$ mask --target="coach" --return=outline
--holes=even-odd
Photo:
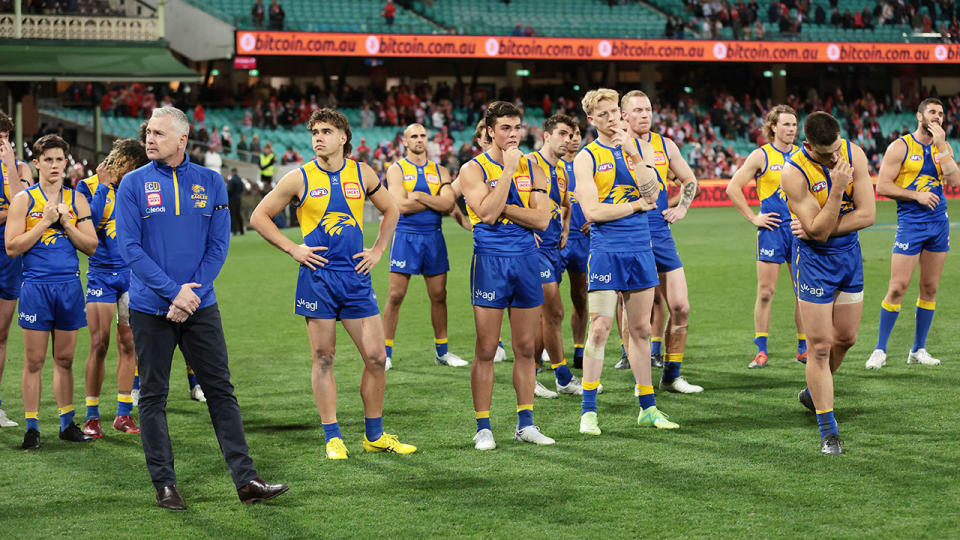
[[[226,188],[220,175],[189,160],[185,154],[188,126],[184,112],[172,107],[155,108],[147,126],[146,151],[152,162],[124,176],[117,193],[117,231],[121,254],[132,270],[130,293],[130,317],[141,380],[139,404],[142,442],[151,479],[157,490],[157,505],[167,509],[182,510],[186,507],[177,490],[173,456],[165,412],[173,350],[178,344],[188,364],[192,366],[203,390],[215,432],[242,502],[249,504],[273,498],[289,489],[285,484],[266,484],[257,476],[245,439],[240,410],[230,382],[227,353],[213,284],[226,259],[230,233]]]

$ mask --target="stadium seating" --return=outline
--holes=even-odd
[[[313,1],[301,1],[286,0],[279,3],[286,14],[284,29],[299,31],[359,33],[365,32],[388,33],[408,33],[431,34],[437,33],[443,29],[419,15],[398,7],[393,25],[387,25],[381,15],[385,0]],[[210,0],[205,2],[195,2],[196,6],[218,16],[225,14],[233,18],[233,24],[239,28],[250,29],[255,28],[250,13],[253,0]],[[265,1],[265,6],[270,4]]]

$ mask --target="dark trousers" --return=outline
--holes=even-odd
[[[229,200],[229,210],[231,218],[231,233],[236,234],[238,233],[242,235],[245,231],[243,222],[242,207],[242,198],[238,197]]]
[[[152,482],[157,489],[176,484],[173,453],[165,413],[172,358],[175,347],[179,347],[188,364],[192,367],[207,400],[207,406],[219,444],[235,484],[238,488],[248,483],[258,476],[248,452],[240,411],[230,379],[226,346],[218,306],[216,304],[198,310],[183,323],[174,323],[161,316],[130,310],[130,321],[133,332],[141,385],[138,405],[142,444]]]

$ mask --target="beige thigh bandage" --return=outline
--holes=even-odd
[[[588,310],[591,316],[596,315],[614,318],[615,314],[617,301],[617,292],[613,290],[588,291]]]
[[[124,292],[117,301],[117,323],[120,324],[129,326],[130,322],[129,297],[129,292]]]
[[[835,305],[841,305],[859,303],[863,303],[863,291],[854,293],[848,292],[839,292],[835,299]]]

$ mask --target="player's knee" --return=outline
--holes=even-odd
[[[938,288],[938,281],[931,279],[921,279],[918,284],[919,286],[920,297],[924,299],[931,300],[935,299]]]
[[[73,352],[71,350],[69,353],[61,354],[54,354],[53,357],[54,364],[59,368],[66,369],[72,369],[72,365],[74,360]]]
[[[903,298],[909,285],[909,281],[906,281],[898,279],[893,279],[895,280],[891,280],[889,287],[888,294],[891,298],[898,302]]]
[[[443,288],[435,291],[429,292],[429,297],[432,304],[437,305],[446,305],[447,295],[445,288]]]
[[[677,306],[671,306],[670,311],[670,319],[671,327],[676,328],[685,328],[687,327],[690,311],[690,307],[687,302],[677,303]]]
[[[857,332],[853,332],[848,334],[839,334],[835,335],[834,342],[834,346],[844,350],[848,350],[853,347],[857,340]]]
[[[491,343],[482,343],[478,340],[475,347],[476,360],[482,362],[492,362],[496,354],[498,344],[497,340]]]
[[[561,303],[560,305],[548,307],[544,305],[542,315],[548,323],[554,326],[561,326],[564,316],[563,307]]]
[[[814,357],[820,360],[828,360],[830,355],[833,344],[829,341],[824,340],[824,341],[808,342],[808,346],[811,353]]]
[[[27,373],[34,374],[39,372],[42,370],[44,363],[44,358],[35,358],[37,359],[26,358],[24,364],[24,369]]]
[[[334,361],[335,351],[333,350],[323,349],[323,350],[314,350],[314,364],[322,373],[326,373],[332,370]]]
[[[376,370],[385,370],[386,362],[386,354],[385,349],[377,349],[371,352],[368,352],[364,360],[366,367]]]
[[[530,340],[514,340],[512,344],[515,359],[533,359],[535,346],[534,342],[531,338]]]
[[[403,301],[405,296],[405,292],[391,290],[388,293],[387,299],[387,303],[392,305],[399,306]]]
[[[106,357],[109,347],[109,334],[105,335],[101,333],[91,335],[91,350],[99,361]]]
[[[612,317],[596,316],[591,319],[589,329],[589,335],[591,340],[598,340],[605,341],[611,330],[612,326]]]
[[[767,285],[758,285],[757,297],[758,301],[763,304],[767,304],[771,303],[775,293],[775,287]]]

